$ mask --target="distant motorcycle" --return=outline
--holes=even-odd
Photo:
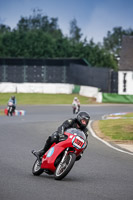
[[[69,129],[67,129],[64,134],[64,140],[56,144],[57,143],[52,144],[49,150],[45,153],[41,159],[41,164],[37,158],[33,166],[32,171],[33,175],[34,175],[38,176],[44,172],[50,175],[54,175],[54,177],[56,180],[60,180],[62,179],[69,173],[73,166],[75,162],[75,161],[80,159],[83,152],[87,145],[87,142],[85,134],[81,130],[73,128]],[[33,152],[35,151],[32,151],[33,155],[35,155]]]
[[[14,112],[14,107],[12,102],[9,102],[7,108],[7,114],[8,116],[12,116]]]

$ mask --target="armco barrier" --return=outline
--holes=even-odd
[[[98,88],[94,87],[78,85],[69,84],[55,83],[54,84],[50,83],[0,83],[0,93],[37,93],[54,94],[70,94],[75,93],[79,94],[83,96],[89,97],[93,97],[97,99],[98,93]]]
[[[97,99],[98,93],[98,88],[94,87],[82,86],[80,88],[79,94],[83,96],[89,97],[93,97]]]

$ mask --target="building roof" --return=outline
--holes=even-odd
[[[0,58],[0,65],[32,65],[30,66],[35,65],[41,66],[39,65],[52,66],[67,66],[71,64],[75,64],[87,66],[91,66],[90,65],[85,59],[75,58],[57,58],[41,59],[34,59],[18,58]]]
[[[123,36],[122,41],[122,46],[120,52],[119,68],[119,70],[124,71],[133,71],[133,36]]]

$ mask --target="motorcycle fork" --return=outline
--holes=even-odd
[[[60,163],[61,164],[63,164],[65,160],[68,153],[69,148],[68,147],[65,151]]]
[[[71,148],[67,148],[65,151],[61,161],[60,164],[63,164],[65,160],[67,155],[68,155],[68,151],[70,152],[74,152],[72,151],[73,150],[69,151],[70,149]]]

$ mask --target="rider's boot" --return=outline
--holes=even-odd
[[[39,151],[32,150],[32,152],[37,158],[40,164],[41,162],[41,158],[45,153],[45,151],[43,149]]]
[[[55,142],[57,139],[58,138],[54,136],[56,136],[56,132],[55,134],[54,132],[52,138],[50,135],[48,138],[45,144],[44,148],[39,151],[32,150],[32,152],[37,158],[40,163],[41,163],[41,158],[48,150],[54,141]]]
[[[40,164],[41,162],[41,157],[46,153],[50,146],[46,143],[46,144],[43,149],[42,149],[38,151],[32,150],[32,152],[37,158]]]

